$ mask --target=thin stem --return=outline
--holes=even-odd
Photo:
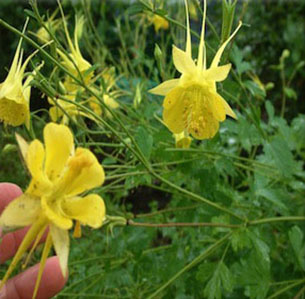
[[[151,217],[165,213],[167,213],[181,211],[189,210],[197,208],[201,206],[201,204],[194,204],[194,205],[182,207],[170,208],[161,210],[154,212],[149,213],[137,214],[136,213],[135,218],[147,218]]]
[[[279,298],[278,296],[283,293],[301,284],[305,283],[305,279],[301,279],[303,280],[300,280],[285,287],[274,293],[266,299]]]
[[[305,217],[303,216],[285,216],[283,217],[277,217],[267,218],[251,221],[248,222],[248,225],[253,225],[269,223],[275,222],[292,221],[305,221]]]
[[[209,200],[205,198],[179,186],[178,186],[152,171],[151,174],[152,174],[162,182],[188,196],[194,200],[205,203],[206,204],[215,208],[216,209],[226,213],[240,220],[244,221],[244,218],[236,214],[224,207],[220,206],[220,205]]]
[[[286,85],[286,81],[284,67],[284,62],[282,62],[280,73],[281,74],[282,90],[282,102],[280,115],[283,119],[284,117],[286,105],[286,91],[285,93]]]
[[[242,226],[240,225],[231,224],[215,223],[203,223],[205,222],[199,223],[173,223],[143,223],[135,222],[132,220],[128,220],[127,223],[127,225],[131,226],[146,227],[156,227],[160,228],[169,227],[218,227],[233,228],[237,228]]]
[[[164,284],[146,299],[151,299],[156,297],[159,294],[171,284],[179,277],[186,272],[198,264],[204,259],[215,252],[231,235],[231,232],[226,235],[207,249],[194,259],[182,269],[178,272]]]

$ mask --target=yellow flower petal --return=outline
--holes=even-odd
[[[28,103],[24,100],[23,95],[20,95],[20,97],[12,99],[6,98],[1,98],[0,96],[0,121],[2,121],[6,124],[13,126],[19,126],[27,122],[30,117],[29,116],[29,108]]]
[[[185,96],[184,88],[180,87],[176,87],[169,92],[166,96],[163,103],[164,110],[163,111],[163,118],[164,122],[172,132],[176,134],[181,133],[185,129],[187,120],[184,116],[186,111],[190,108],[188,100]]]
[[[35,222],[41,211],[40,200],[39,198],[32,196],[28,194],[24,194],[10,202],[3,212],[0,218],[0,226],[6,228],[10,228],[21,227],[29,225]]]
[[[220,61],[222,55],[225,49],[225,48],[232,39],[236,34],[242,25],[242,22],[240,21],[238,26],[228,39],[224,42],[218,50],[212,62],[211,67],[212,68],[217,67]]]
[[[58,256],[61,270],[64,277],[66,277],[67,273],[67,268],[69,252],[69,235],[67,230],[64,230],[59,228],[54,225],[50,224],[50,231],[52,238],[52,239],[56,254]]]
[[[179,81],[179,79],[170,79],[172,80],[168,80],[162,83],[156,87],[149,90],[150,93],[158,95],[162,95],[164,96],[174,88],[178,85]]]
[[[63,113],[61,109],[59,109],[56,105],[55,107],[51,107],[49,110],[49,114],[52,121],[55,122],[61,117],[63,116]]]
[[[231,68],[231,64],[228,64],[218,67],[211,68],[205,71],[204,70],[204,75],[208,81],[213,81],[220,82],[226,79],[229,73]]]
[[[0,289],[1,289],[13,271],[17,264],[21,259],[23,255],[27,250],[38,234],[40,234],[40,230],[45,229],[46,221],[45,217],[40,217],[35,221],[26,234],[23,240],[14,256],[13,260],[12,260],[8,269],[5,275],[0,283]]]
[[[46,173],[49,179],[53,181],[57,180],[60,176],[66,164],[69,157],[74,151],[74,147],[73,136],[69,128],[63,125],[59,125],[54,123],[50,123],[45,126],[44,133],[44,138],[46,150],[46,156],[45,167]]]
[[[213,138],[215,136],[219,129],[219,122],[213,117],[211,117],[208,113],[204,121],[203,117],[198,119],[198,127],[191,127],[189,131],[191,135],[195,138],[200,140]]]
[[[212,100],[213,110],[213,116],[214,116],[216,120],[221,122],[225,120],[226,116],[225,106],[224,106],[222,97],[220,97],[216,92],[213,96]]]
[[[65,199],[62,204],[62,208],[67,215],[73,219],[78,220],[84,225],[88,225],[94,228],[99,228],[102,224],[105,217],[105,205],[103,199],[99,196],[95,194],[91,194],[85,197],[76,197]]]
[[[48,178],[47,178],[43,168],[44,166],[45,155],[45,151],[43,145],[40,141],[36,139],[30,143],[27,154],[26,161],[29,170],[32,176],[32,180],[28,189],[27,188],[27,193],[38,196],[42,195],[45,192],[50,189],[52,185]]]
[[[24,161],[25,163],[26,161],[27,154],[29,146],[29,145],[20,135],[16,133],[15,135],[16,139],[17,142],[23,159]]]
[[[182,74],[186,73],[191,74],[195,72],[196,72],[196,67],[194,62],[190,56],[185,52],[173,45],[173,54],[172,52],[173,57],[173,61],[175,66],[178,71]]]
[[[103,97],[104,102],[109,108],[113,109],[117,109],[119,106],[118,102],[112,97],[106,94]]]
[[[51,199],[46,197],[42,197],[41,200],[41,207],[43,212],[50,222],[54,223],[57,226],[62,229],[68,230],[68,229],[72,228],[73,223],[71,219],[67,218],[64,212],[61,208],[60,201],[55,199],[56,195]]]
[[[104,171],[102,167],[99,163],[95,156],[90,150],[83,148],[77,148],[74,156],[69,159],[67,166],[68,166],[67,171],[60,183],[60,188],[61,192],[67,196],[74,196],[91,189],[100,186],[104,181],[105,176]]]
[[[155,31],[157,32],[161,29],[167,30],[169,27],[169,22],[165,19],[162,17],[158,15],[154,15],[152,19],[152,21],[154,25]]]
[[[236,119],[237,119],[237,117],[235,113],[231,108],[227,102],[221,97],[221,99],[223,103],[223,105],[225,109],[226,115],[228,115],[233,118]]]

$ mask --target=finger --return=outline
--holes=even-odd
[[[24,228],[14,232],[4,235],[0,244],[0,264],[13,257],[22,241],[25,235],[29,228]]]
[[[19,299],[31,299],[32,297],[39,269],[39,263],[24,272],[16,276],[8,281],[0,292],[0,299],[6,299],[10,298]],[[58,293],[64,286],[68,278],[64,278],[60,269],[59,262],[57,257],[52,257],[47,260],[40,284],[37,295],[36,299],[47,299],[52,297]]]
[[[11,201],[22,194],[22,191],[19,186],[16,185],[11,183],[0,183],[0,214],[2,213],[4,209],[9,203]]]
[[[4,262],[14,256],[23,239],[25,235],[29,229],[29,227],[28,227],[20,229],[14,232],[5,234],[0,242],[0,264]],[[47,228],[38,244],[43,243],[46,239],[49,229]]]

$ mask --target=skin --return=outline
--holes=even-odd
[[[39,269],[39,263],[7,281],[4,287],[0,291],[0,299],[31,299]],[[47,260],[38,291],[37,299],[46,299],[55,296],[64,286],[67,279],[63,278],[60,268],[58,258],[54,256],[47,259]],[[3,240],[0,244],[0,264],[3,263],[14,255],[24,236],[28,228],[24,228],[14,232],[8,233],[3,236],[0,228],[0,236]],[[16,185],[9,183],[0,183],[0,215],[9,203],[11,201],[22,194],[21,189]]]

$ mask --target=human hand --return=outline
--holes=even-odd
[[[4,286],[0,291],[0,299],[31,299],[33,293],[39,269],[39,263],[23,272],[8,280]],[[66,281],[62,274],[57,257],[52,257],[47,259],[43,274],[41,280],[36,299],[45,299],[50,298],[57,294],[64,286]],[[0,238],[2,237],[2,241],[0,241],[0,264],[13,257],[28,229],[27,227],[14,232],[8,233],[3,236],[0,227]],[[22,194],[21,189],[16,185],[9,183],[0,183],[0,215],[9,203],[11,201]]]

